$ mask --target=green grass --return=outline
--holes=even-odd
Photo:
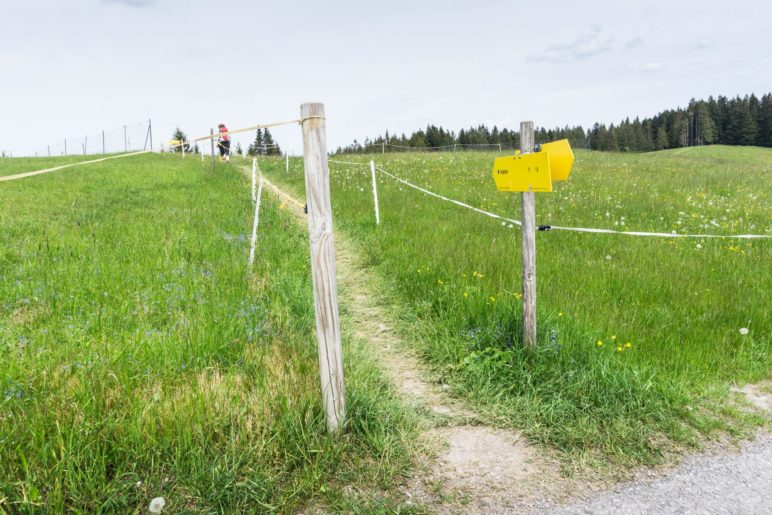
[[[349,423],[340,439],[326,436],[317,371],[307,235],[268,195],[262,209],[257,260],[253,274],[247,269],[248,239],[253,213],[247,180],[232,167],[220,167],[215,174],[197,160],[166,156],[140,156],[0,184],[0,410],[0,512],[142,512],[153,497],[164,496],[169,511],[239,512],[292,511],[309,505],[336,510],[394,509],[400,500],[389,495],[411,464],[416,420],[400,403],[360,344],[345,340]],[[1,159],[0,173],[10,174],[63,161]],[[342,492],[348,484],[373,495],[355,502]]]
[[[98,159],[106,156],[98,155],[75,155],[71,156],[67,156],[39,158],[12,158],[0,159],[0,176],[7,176],[59,166],[78,162]]]
[[[378,182],[382,226],[374,224],[369,168],[331,164],[331,187],[335,225],[359,243],[373,272],[386,279],[405,324],[405,333],[457,394],[465,396],[497,422],[524,430],[531,439],[562,451],[569,466],[591,461],[599,465],[626,466],[661,462],[670,451],[694,444],[719,429],[739,436],[763,419],[746,416],[732,407],[729,385],[768,378],[771,364],[768,295],[772,285],[770,240],[640,238],[551,231],[537,235],[539,347],[535,355],[523,351],[520,342],[520,229],[429,197],[380,175]],[[770,150],[703,147],[682,153],[622,154],[579,152],[570,181],[557,184],[554,193],[537,195],[537,223],[643,231],[720,234],[741,233],[769,234],[772,230]],[[491,176],[493,153],[346,155],[342,160],[366,163],[372,158],[388,171],[431,190],[511,218],[519,218],[519,196],[496,191]],[[294,160],[288,175],[279,161],[263,160],[260,169],[302,195],[303,185],[301,160]]]

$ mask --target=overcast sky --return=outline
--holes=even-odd
[[[375,3],[351,0],[212,1],[188,0],[3,0],[0,29],[0,148],[22,155],[45,149],[45,145],[152,118],[156,142],[168,138],[177,124],[191,136],[203,135],[220,120],[235,128],[297,117],[300,103],[312,99],[326,103],[330,148],[383,132],[407,132],[433,122],[454,129],[482,123],[517,128],[520,120],[530,119],[540,126],[618,122],[622,117],[647,116],[707,95],[761,94],[772,90],[772,2],[760,0],[720,2],[714,0],[560,1],[553,2],[396,0]],[[278,142],[297,153],[301,147],[297,127],[275,130]]]

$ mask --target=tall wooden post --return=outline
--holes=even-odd
[[[526,347],[533,348],[536,344],[537,329],[536,320],[536,238],[535,209],[535,195],[533,191],[521,193],[522,201],[522,287],[523,313],[523,342]],[[534,142],[534,123],[530,121],[521,122],[520,128],[521,136],[521,153],[525,154],[533,152]]]
[[[257,159],[253,156],[252,165],[252,199],[254,204],[257,200],[256,193],[257,171]]]
[[[377,186],[375,169],[375,165],[373,160],[371,160],[370,163],[372,183],[372,187],[374,200],[374,205],[376,225],[379,225],[380,221],[379,212],[379,205],[377,191]]]
[[[214,134],[214,129],[210,127],[210,133],[211,155],[212,169],[214,172],[215,168],[215,155]]]
[[[64,144],[64,155],[67,156],[67,140],[65,137]]]
[[[306,103],[301,106],[301,117],[304,151],[305,176],[313,285],[315,306],[319,364],[323,402],[328,430],[332,433],[339,432],[345,418],[344,383],[341,338],[337,292],[335,259],[326,139],[326,129],[324,105],[320,103]]]
[[[105,132],[103,129],[102,134],[102,142],[103,152],[101,153],[105,154],[106,153],[105,138]]]
[[[153,149],[153,145],[152,126],[152,121],[150,118],[148,121],[148,133],[150,144],[150,148],[151,150]]]

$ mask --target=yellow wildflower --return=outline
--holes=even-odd
[[[597,342],[597,346],[600,347],[604,345],[604,342],[602,340],[598,340]]]
[[[632,346],[631,342],[627,342],[626,344],[625,342],[625,348],[629,348],[628,349],[632,347]]]
[[[623,347],[621,346],[617,346],[617,352],[621,352],[623,351]]]

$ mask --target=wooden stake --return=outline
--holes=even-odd
[[[257,162],[256,158],[253,158],[252,167],[252,197],[253,203],[256,202],[256,178],[257,166]]]
[[[377,188],[375,168],[374,161],[370,160],[370,164],[372,180],[372,187],[374,199],[374,205],[376,225],[379,225],[379,205],[378,201]]]
[[[536,344],[537,327],[536,322],[536,245],[535,206],[535,195],[533,191],[521,193],[522,203],[522,289],[523,311],[523,343],[526,347],[533,348]],[[534,122],[521,122],[520,130],[521,134],[521,150],[522,154],[532,153],[534,144]]]
[[[339,433],[345,418],[344,381],[336,279],[336,275],[326,138],[324,105],[319,103],[305,103],[301,107],[308,222],[315,307],[319,365],[323,400],[328,432]]]
[[[214,135],[214,129],[210,127],[210,133],[211,153],[212,169],[214,172],[215,168],[215,156]]]
[[[285,154],[285,172],[288,173],[289,171],[289,153]]]
[[[250,248],[249,263],[250,268],[252,268],[254,263],[256,243],[258,225],[259,221],[259,213],[261,201],[261,197],[263,188],[263,179],[261,174],[259,181],[259,187],[257,192],[257,196],[255,200],[255,208]]]

